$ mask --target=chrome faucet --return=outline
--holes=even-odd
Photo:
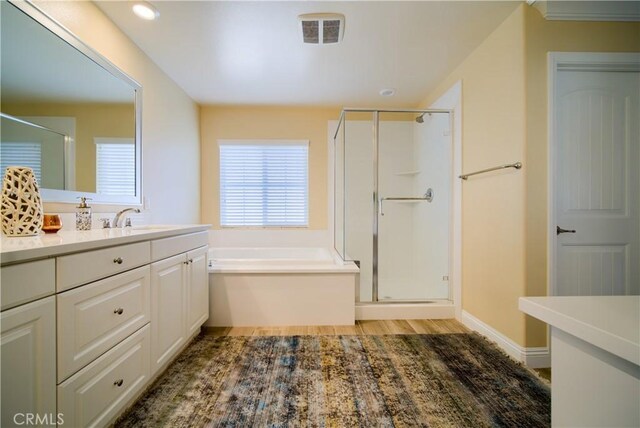
[[[118,228],[123,227],[121,220],[121,218],[127,217],[126,216],[126,212],[131,212],[140,213],[140,209],[136,208],[127,208],[122,210],[115,214],[112,225],[113,228]]]

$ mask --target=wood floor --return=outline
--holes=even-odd
[[[357,321],[354,326],[299,326],[277,327],[208,327],[204,329],[205,334],[220,336],[280,336],[303,335],[376,335],[399,334],[436,334],[469,333],[469,329],[455,319],[444,319],[440,320],[375,320]]]

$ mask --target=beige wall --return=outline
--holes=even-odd
[[[525,209],[523,195],[526,176],[521,172],[511,170],[468,180],[462,184],[462,309],[485,322],[518,343],[524,343],[524,316],[517,310],[517,299],[525,292]],[[422,104],[427,107],[458,80],[463,80],[463,140],[462,171],[472,171],[507,163],[524,160],[525,140],[524,128],[525,124],[524,46],[523,7],[519,7],[459,66],[455,69]]]
[[[213,225],[216,229],[220,228],[219,209],[219,157],[217,141],[221,139],[296,139],[309,140],[309,229],[328,229],[327,183],[328,149],[327,145],[328,121],[338,119],[340,112],[339,108],[256,107],[202,106],[200,117],[202,153],[201,163],[202,175],[201,190],[202,212],[202,221]]]
[[[527,221],[526,242],[526,279],[528,295],[545,295],[547,291],[547,165],[547,52],[564,52],[640,52],[640,23],[619,23],[546,21],[536,8],[527,7],[525,17],[526,89],[527,93],[526,104],[527,117],[526,132],[527,185],[526,190]],[[545,341],[546,328],[541,328],[533,318],[527,317],[526,342],[537,346]]]
[[[133,138],[135,133],[135,114],[133,104],[70,104],[48,103],[8,104],[2,103],[2,111],[17,116],[53,116],[72,117],[76,119],[75,149],[76,155],[75,169],[76,175],[75,189],[84,192],[96,192],[96,147],[94,141],[94,137]]]
[[[559,22],[544,20],[537,10],[523,4],[496,29],[480,46],[420,104],[427,107],[457,81],[462,79],[463,93],[463,171],[471,171],[510,162],[523,161],[524,169],[477,177],[463,183],[463,220],[462,301],[463,309],[522,346],[546,346],[546,325],[523,315],[517,308],[517,298],[526,295],[545,295],[547,291],[546,239],[547,231],[547,139],[546,55],[548,51],[640,51],[640,23]]]
[[[143,154],[143,195],[149,199],[151,211],[147,218],[155,223],[194,223],[200,221],[200,152],[198,106],[110,20],[90,1],[51,1],[35,0],[37,5],[142,85],[143,89],[142,124]]]

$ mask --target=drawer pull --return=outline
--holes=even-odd
[[[122,380],[124,379],[120,379],[114,382],[114,384],[115,386],[120,387],[122,386],[124,381]]]
[[[122,315],[124,311],[123,308],[118,308],[114,310],[114,314]]]
[[[189,259],[189,262],[190,264],[193,263],[193,259]]]
[[[121,264],[123,263],[123,259],[120,257],[118,257],[114,259],[113,262],[117,264]]]

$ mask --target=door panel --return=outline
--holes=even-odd
[[[186,328],[185,311],[186,306],[185,297],[185,264],[187,259],[185,253],[151,264],[151,301],[152,315],[151,319],[152,335],[151,343],[152,355],[152,373],[154,373],[170,360],[181,347],[186,340],[185,332]]]
[[[640,187],[640,142],[638,129],[639,113],[640,74],[635,72],[577,71],[558,71],[555,100],[557,144],[555,148],[556,169],[555,200],[557,226],[577,232],[558,234],[556,241],[556,274],[554,295],[591,295],[638,294],[640,275]]]

